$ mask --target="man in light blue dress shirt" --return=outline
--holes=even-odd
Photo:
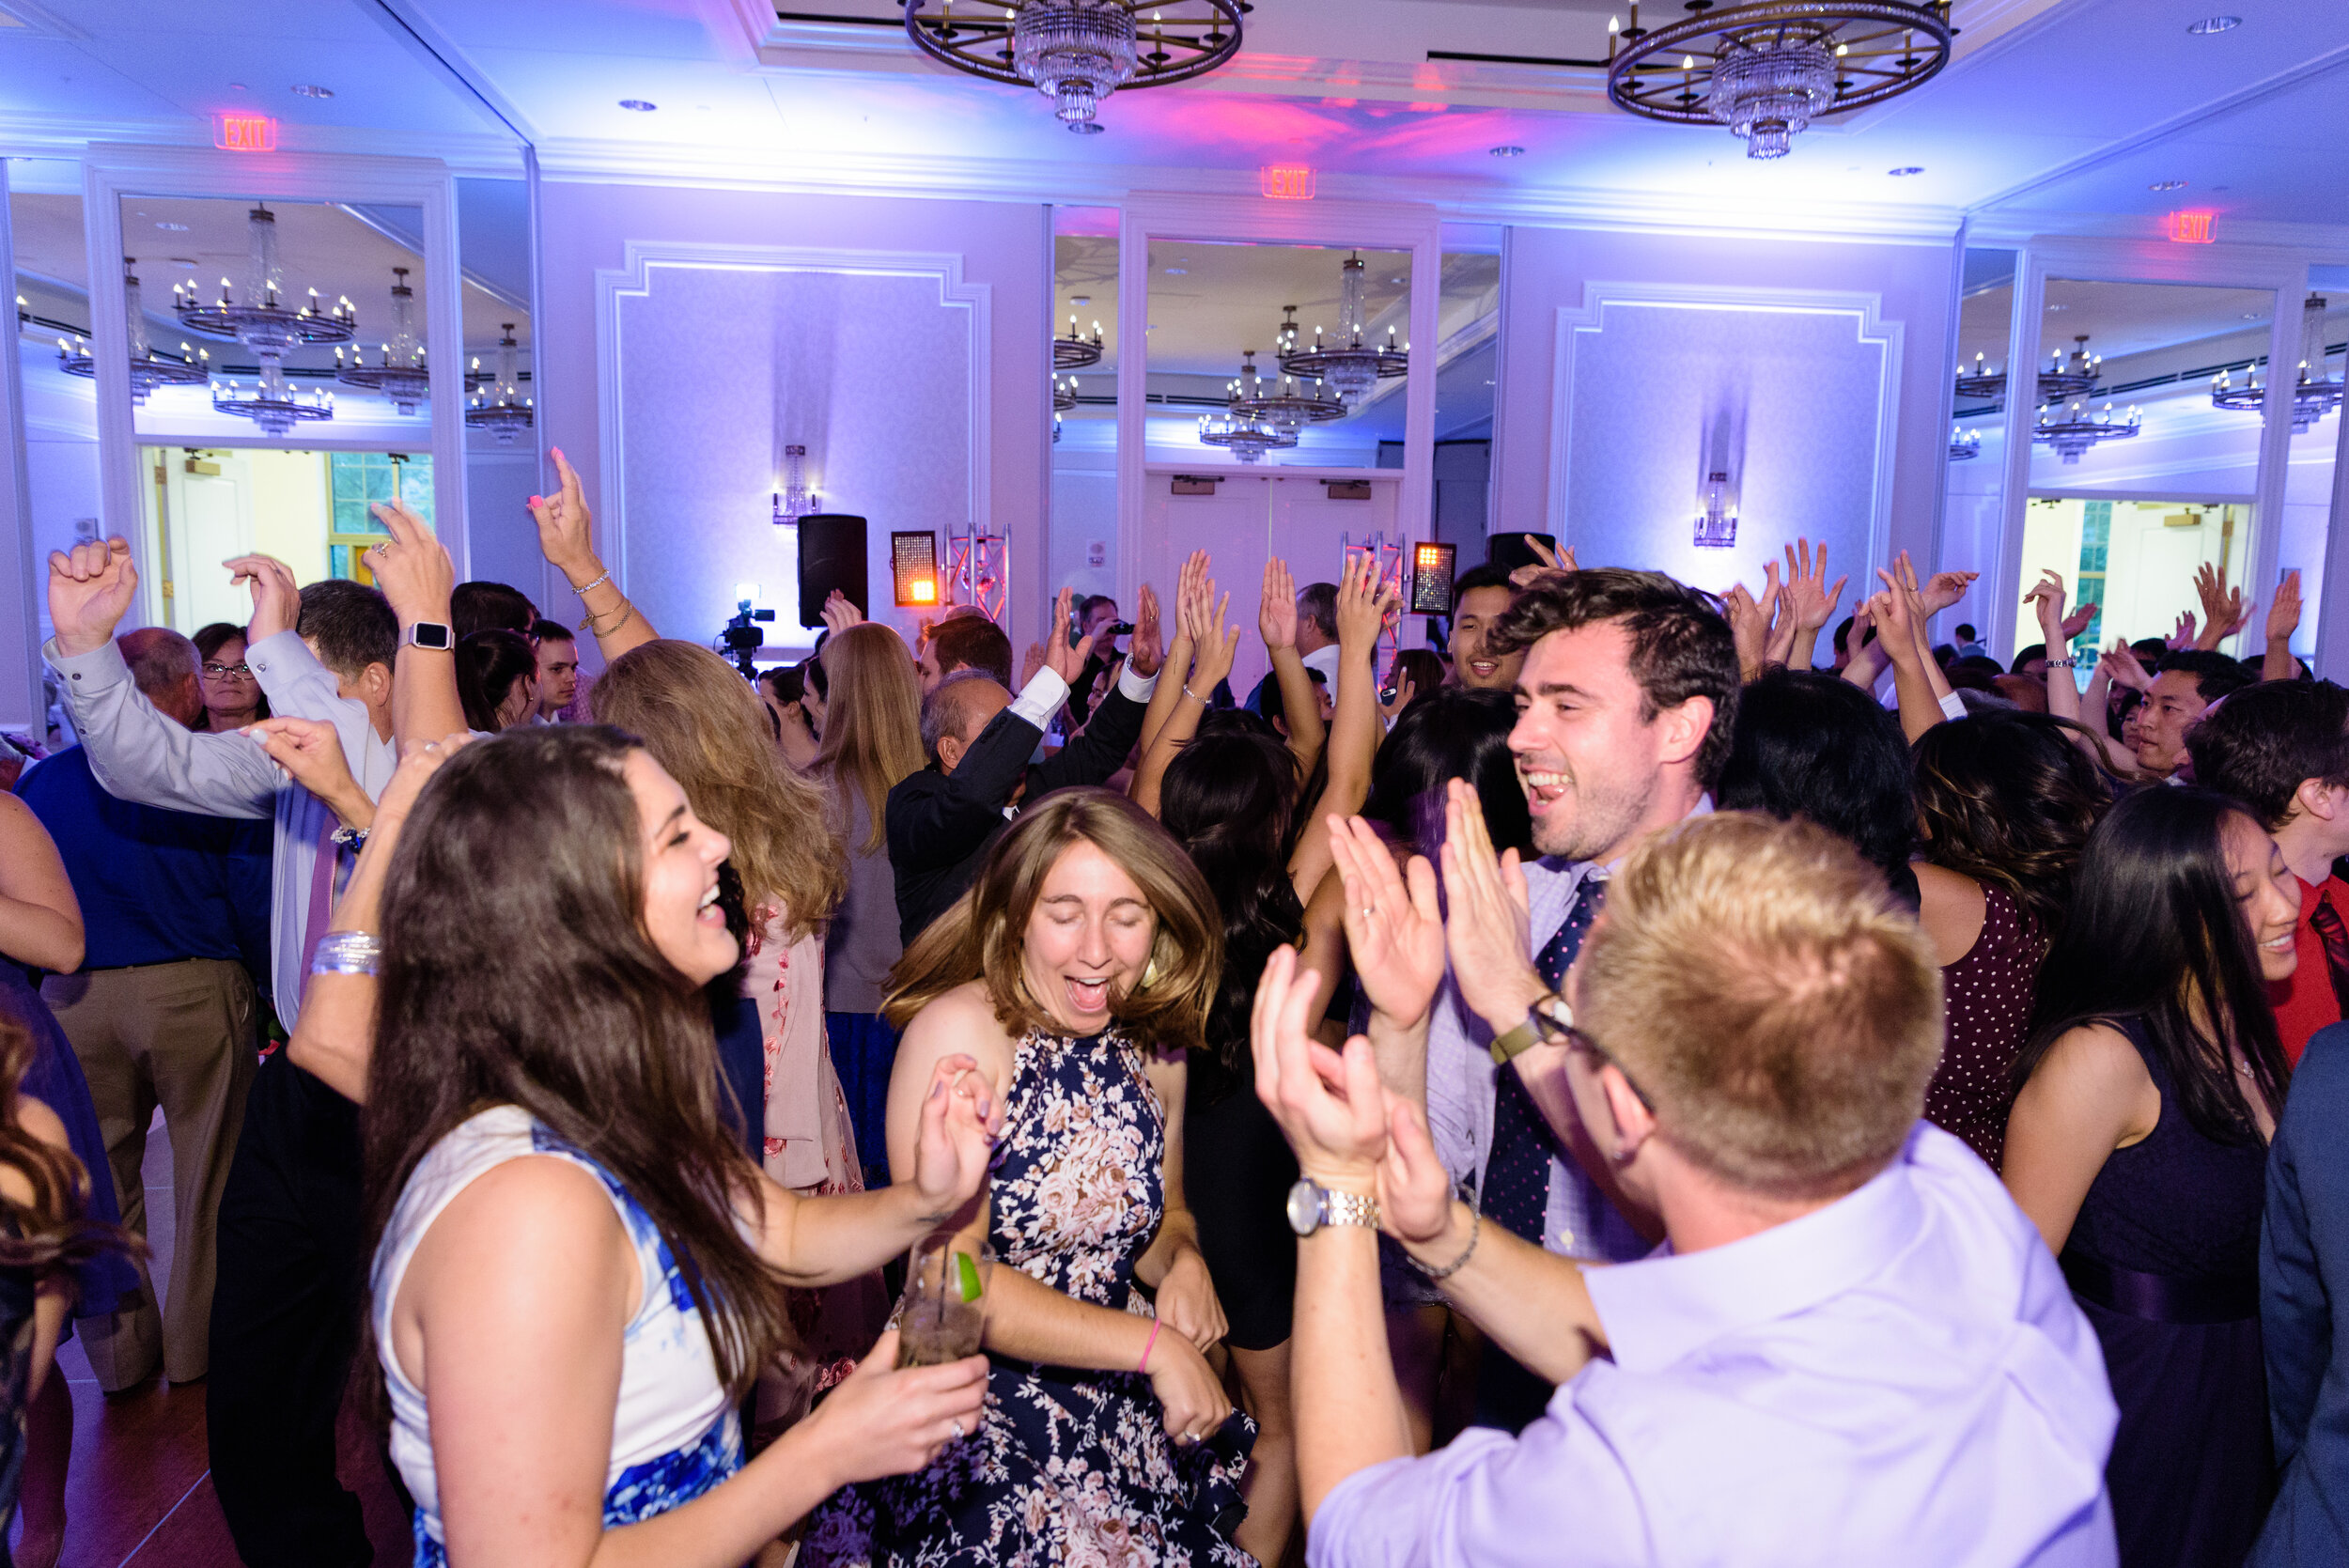
[[[1589,1144],[1626,1200],[1662,1217],[1667,1241],[1642,1261],[1581,1265],[1519,1240],[1456,1200],[1415,1105],[1380,1086],[1375,1063],[1423,1028],[1447,947],[1455,970],[1505,948],[1517,976],[1530,970],[1523,886],[1491,854],[1464,785],[1453,784],[1443,912],[1423,864],[1406,880],[1361,823],[1337,834],[1348,941],[1376,997],[1371,1036],[1332,1054],[1306,1033],[1313,985],[1285,949],[1268,964],[1254,1010],[1256,1084],[1296,1149],[1305,1177],[1289,1208],[1300,1235],[1294,1362],[1298,1458],[1312,1568],[1513,1564],[2109,1565],[2117,1559],[2103,1471],[2116,1418],[2097,1343],[2034,1228],[1963,1143],[1921,1120],[1923,1092],[1939,1053],[1942,1007],[1933,955],[1875,870],[1825,830],[1738,812],[1655,833],[1622,867],[1560,996],[1542,1000],[1543,1045],[1520,1058],[1546,1121]],[[1546,1411],[1517,1437],[1481,1428],[1416,1459],[1385,1343],[1374,1227],[1383,1229],[1492,1340],[1559,1386]]]

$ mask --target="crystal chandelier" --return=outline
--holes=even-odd
[[[281,362],[275,356],[264,356],[257,384],[251,393],[241,391],[234,379],[213,389],[212,407],[219,411],[252,419],[264,433],[275,438],[288,434],[298,422],[331,420],[334,416],[333,395],[320,389],[300,394],[288,387]]]
[[[783,487],[773,494],[771,520],[776,526],[796,525],[801,519],[820,510],[819,499],[807,486],[805,474],[805,446],[801,444],[786,444]]]
[[[1099,363],[1103,356],[1103,342],[1100,322],[1093,322],[1093,334],[1089,339],[1080,334],[1077,316],[1072,312],[1066,334],[1053,339],[1053,368],[1057,371],[1068,371],[1086,367]]]
[[[2043,403],[2059,403],[2091,394],[2101,377],[2102,355],[2091,355],[2085,349],[2089,334],[2076,334],[2075,348],[2068,356],[2061,349],[2051,350],[2051,365],[2037,374],[2038,399]],[[2008,379],[2004,371],[1987,372],[1985,356],[1978,351],[1973,373],[1958,375],[1953,385],[1956,395],[1967,397],[1995,399],[2003,397]]]
[[[1641,27],[1637,0],[1632,0],[1628,27],[1610,17],[1607,92],[1617,107],[1642,116],[1674,123],[1724,125],[1746,142],[1750,159],[1782,158],[1794,137],[1819,117],[1882,101],[1928,81],[1949,61],[1951,42],[1947,0],[1917,5],[1899,0],[1771,0],[1714,10],[1707,0],[1688,6],[1694,15],[1655,30]]]
[[[996,82],[1035,87],[1053,101],[1057,116],[1071,132],[1089,134],[1104,130],[1096,117],[1100,102],[1115,91],[1167,84],[1197,76],[1228,61],[1238,50],[1245,0],[904,0],[906,32],[922,53],[957,70]]]
[[[175,309],[182,327],[203,335],[237,341],[265,362],[281,358],[288,350],[303,345],[348,343],[356,329],[347,297],[329,309],[322,306],[315,288],[308,291],[306,303],[288,309],[282,268],[277,256],[276,219],[266,208],[256,207],[248,221],[248,262],[241,304],[235,300],[236,286],[223,277],[219,298],[211,304],[203,303],[194,282],[174,287]]]
[[[2326,297],[2311,293],[2304,303],[2301,353],[2292,404],[2292,430],[2296,436],[2342,404],[2344,380],[2326,376],[2325,315],[2328,303]],[[2263,409],[2266,388],[2258,379],[2255,365],[2246,367],[2247,382],[2239,388],[2232,384],[2231,373],[2223,371],[2213,381],[2211,395],[2213,405],[2226,410],[2259,411]]]
[[[467,376],[471,393],[464,417],[467,427],[490,430],[498,446],[512,446],[521,432],[535,427],[534,400],[522,396],[519,391],[518,342],[514,334],[514,323],[502,323],[503,334],[496,348],[497,365],[494,377],[485,381],[474,375]],[[477,374],[480,361],[474,359],[473,367]]]
[[[2108,401],[2100,416],[2091,417],[2083,401],[2077,400],[2057,410],[2051,419],[2049,406],[2041,407],[2032,433],[2032,441],[2052,446],[2065,465],[2077,465],[2081,456],[2102,441],[2135,438],[2141,430],[2141,412],[2132,405],[2124,416],[2117,419]]]
[[[129,269],[135,265],[134,258],[125,256],[125,289],[129,351],[129,376],[133,405],[144,405],[151,392],[159,387],[205,384],[210,379],[209,351],[192,350],[182,342],[180,358],[159,356],[152,348],[143,310],[140,281]],[[70,341],[59,338],[59,367],[68,374],[95,378],[95,361],[86,340],[77,337]]]
[[[1338,334],[1333,341],[1326,340],[1316,325],[1312,347],[1303,346],[1294,321],[1295,306],[1287,306],[1278,358],[1281,369],[1289,376],[1327,382],[1347,411],[1355,410],[1379,380],[1402,376],[1408,371],[1408,344],[1398,345],[1392,328],[1384,347],[1366,342],[1366,265],[1357,253],[1342,264]]]
[[[1970,460],[1978,457],[1982,439],[1980,431],[1969,431],[1953,424],[1948,449],[1950,461]]]
[[[1350,411],[1343,401],[1326,395],[1317,383],[1309,384],[1289,377],[1274,382],[1269,392],[1253,362],[1253,349],[1244,351],[1241,374],[1228,386],[1227,404],[1230,412],[1293,434],[1307,425],[1344,418]]]
[[[335,350],[338,382],[376,393],[391,401],[400,415],[412,415],[430,396],[425,349],[415,334],[412,319],[412,291],[406,283],[409,268],[394,267],[395,283],[390,291],[390,308],[393,329],[391,340],[381,345],[382,363],[379,367],[365,365],[362,351],[354,345],[346,365],[343,348]]]
[[[1299,439],[1295,430],[1283,430],[1241,414],[1228,412],[1221,414],[1208,414],[1200,416],[1198,438],[1201,442],[1230,451],[1244,463],[1255,464],[1269,451],[1296,448]]]

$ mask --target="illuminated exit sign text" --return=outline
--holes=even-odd
[[[216,114],[213,118],[215,147],[223,149],[248,152],[266,152],[275,149],[277,138],[277,123],[268,116]]]
[[[1260,168],[1260,188],[1263,195],[1268,198],[1289,200],[1312,200],[1315,193],[1315,170],[1309,166],[1296,165],[1267,165]]]

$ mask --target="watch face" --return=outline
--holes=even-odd
[[[452,646],[452,636],[450,629],[445,624],[418,622],[411,627],[411,641],[418,647],[435,650],[446,650]]]
[[[1310,1179],[1301,1179],[1290,1188],[1286,1202],[1287,1218],[1293,1230],[1299,1236],[1311,1235],[1319,1226],[1321,1206],[1320,1191]]]

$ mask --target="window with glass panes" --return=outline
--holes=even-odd
[[[435,522],[432,461],[429,455],[336,452],[326,454],[331,515],[329,547],[331,576],[371,583],[374,576],[366,562],[365,551],[387,533],[369,509],[373,504],[397,501],[429,526]]]

